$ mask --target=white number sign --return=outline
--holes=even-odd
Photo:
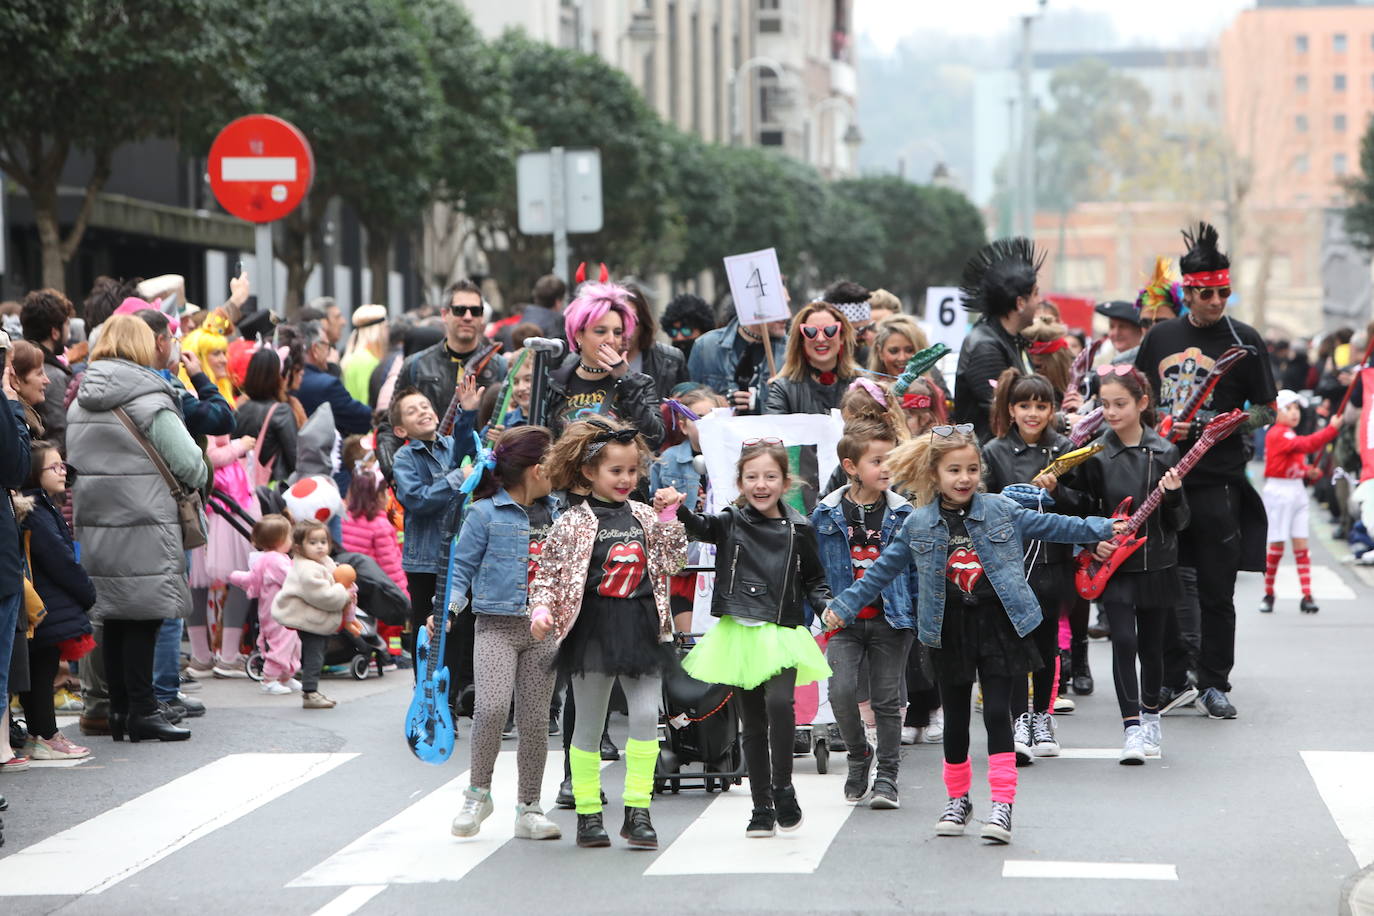
[[[958,353],[969,328],[969,316],[962,306],[962,298],[958,289],[954,287],[932,287],[927,289],[927,295],[924,325],[931,344],[939,342],[947,345],[954,353]]]
[[[738,319],[741,324],[750,325],[786,320],[790,315],[775,248],[726,257],[724,263]]]

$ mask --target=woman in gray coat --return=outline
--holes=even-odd
[[[114,411],[121,408],[147,439],[182,487],[203,490],[208,475],[202,454],[184,426],[176,393],[168,380],[153,370],[155,339],[146,323],[131,316],[114,316],[106,322],[68,414],[67,446],[71,462],[81,470],[73,491],[74,524],[82,549],[82,562],[95,585],[98,600],[89,613],[103,628],[101,648],[110,693],[110,732],[117,742],[127,733],[131,739],[185,740],[191,731],[172,725],[158,709],[152,687],[153,652],[162,619],[185,616],[190,602],[185,558],[176,503],[170,488],[139,441],[123,425]]]

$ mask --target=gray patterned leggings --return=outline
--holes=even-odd
[[[556,675],[553,665],[558,643],[551,637],[537,642],[530,633],[528,616],[477,614],[475,622],[474,653],[475,706],[471,740],[471,785],[489,791],[494,767],[502,742],[502,732],[514,693],[518,736],[517,759],[519,804],[538,804],[547,754],[549,705]]]

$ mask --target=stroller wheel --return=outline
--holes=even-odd
[[[350,665],[350,672],[353,678],[357,680],[363,680],[367,678],[371,662],[370,656],[362,655],[355,655]]]
[[[245,670],[249,678],[260,683],[263,678],[264,660],[261,652],[255,647],[245,658],[244,662]]]
[[[829,750],[828,743],[823,739],[816,741],[815,749],[816,767],[819,774],[825,774],[828,772],[829,756]]]

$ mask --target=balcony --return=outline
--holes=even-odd
[[[852,99],[857,96],[857,79],[855,66],[845,61],[831,59],[830,64],[830,93]]]

